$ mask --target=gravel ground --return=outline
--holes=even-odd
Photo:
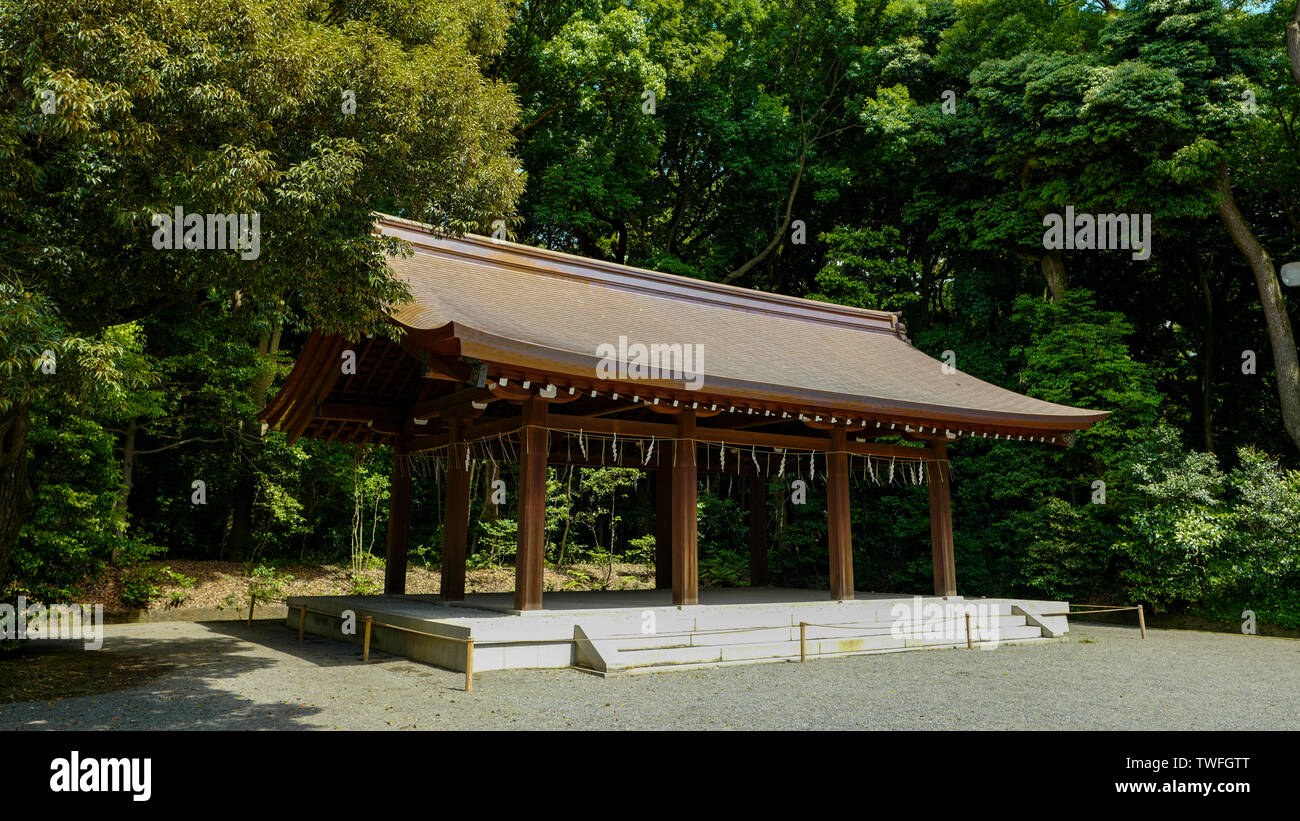
[[[600,679],[570,670],[488,672],[476,677],[473,695],[464,694],[462,675],[378,653],[363,667],[356,646],[311,636],[302,644],[282,623],[267,621],[248,626],[238,622],[109,625],[102,653],[159,663],[165,670],[147,683],[115,692],[61,699],[33,691],[36,700],[0,704],[0,729],[1077,729],[1300,729],[1300,640],[1155,629],[1144,643],[1133,628],[1074,624],[1068,641],[974,650],[939,650]],[[20,686],[23,679],[5,675],[0,661],[0,688]],[[58,652],[83,653],[78,643]]]

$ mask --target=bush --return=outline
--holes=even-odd
[[[653,533],[645,536],[631,539],[629,543],[629,547],[621,557],[624,562],[635,564],[646,564],[653,565],[655,561],[656,541]]]
[[[48,602],[76,600],[84,580],[99,575],[117,547],[135,545],[120,538],[120,519],[114,510],[121,476],[114,469],[113,438],[96,423],[58,408],[38,405],[32,411],[32,427],[28,440],[33,456],[30,478],[34,498],[13,553],[14,591],[35,600]]]
[[[166,592],[169,607],[177,607],[187,601],[196,582],[195,578],[186,576],[168,567],[142,566],[129,570],[123,577],[123,586],[122,599],[126,604],[139,608],[147,608],[152,601],[164,594],[164,586],[174,588]]]
[[[157,568],[149,567],[142,567],[129,570],[122,578],[123,589],[121,598],[127,605],[138,608],[147,608],[151,601],[161,594],[160,581],[160,574]]]
[[[259,602],[269,602],[282,601],[286,596],[288,584],[293,580],[293,576],[273,568],[263,563],[248,571],[248,579],[247,598],[250,603],[254,599]]]

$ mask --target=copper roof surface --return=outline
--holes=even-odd
[[[628,343],[699,344],[703,350],[701,394],[747,401],[822,408],[866,415],[912,417],[974,427],[1011,424],[1031,431],[1062,432],[1085,429],[1108,414],[1041,401],[958,372],[944,373],[942,363],[911,346],[896,315],[783,296],[618,265],[476,236],[446,237],[432,235],[425,225],[380,215],[378,231],[411,242],[414,256],[390,258],[392,271],[407,283],[414,300],[392,311],[393,320],[411,330],[440,331],[439,337],[455,339],[458,355],[550,375],[596,380],[597,347],[626,336]],[[660,381],[648,384],[681,388],[683,384]]]

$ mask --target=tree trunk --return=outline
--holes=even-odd
[[[128,529],[129,498],[133,487],[133,473],[136,454],[136,439],[139,425],[137,419],[130,419],[123,435],[122,479],[117,497],[114,502],[113,513],[119,537],[125,539]],[[111,551],[111,561],[116,563],[120,560],[121,552],[120,543],[115,543]]]
[[[240,455],[239,460],[238,480],[233,490],[232,511],[232,525],[230,535],[230,557],[234,560],[243,560],[252,530],[257,482],[248,457]],[[263,367],[249,387],[249,394],[255,407],[263,407],[274,373],[273,367]],[[256,347],[260,355],[268,357],[277,353],[283,325],[277,321],[273,330],[260,336]],[[260,439],[262,435],[262,424],[254,417],[240,422],[241,430],[250,432],[253,437]]]
[[[1234,243],[1248,262],[1255,276],[1268,329],[1274,361],[1283,425],[1295,445],[1300,449],[1300,363],[1293,330],[1273,262],[1259,242],[1233,199],[1228,171],[1225,167],[1220,169],[1217,185],[1221,197],[1217,209]]]
[[[256,481],[251,469],[247,465],[245,457],[240,456],[238,477],[231,504],[231,524],[229,534],[228,559],[232,561],[244,561],[247,556],[247,549],[252,530],[252,520],[255,498]]]
[[[1292,75],[1298,85],[1300,82],[1300,2],[1298,2],[1296,10],[1292,20],[1286,25],[1285,34],[1289,62]]]
[[[136,452],[136,437],[138,429],[138,422],[135,418],[128,422],[126,430],[123,435],[123,446],[122,479],[117,498],[114,503],[113,513],[118,519],[121,534],[125,534],[129,499],[133,485],[133,471]]]
[[[1067,279],[1062,255],[1057,251],[1050,251],[1041,258],[1041,270],[1047,284],[1051,297],[1052,304],[1059,303],[1067,290]]]
[[[790,187],[781,224],[777,231],[767,246],[754,257],[724,277],[723,284],[731,284],[739,280],[761,263],[781,244],[791,223],[793,204],[799,189],[807,161],[807,150],[812,141],[804,139],[798,161],[797,169]]]
[[[1213,393],[1214,363],[1216,354],[1214,344],[1215,320],[1213,294],[1209,282],[1207,272],[1198,255],[1193,254],[1193,262],[1198,276],[1205,312],[1205,320],[1203,328],[1201,357],[1199,377],[1200,381],[1201,417],[1202,434],[1206,452],[1214,453],[1212,397]]]
[[[32,494],[27,478],[27,435],[30,428],[29,405],[16,404],[0,416],[0,596],[2,596],[10,580],[10,564],[21,526],[32,501]]]

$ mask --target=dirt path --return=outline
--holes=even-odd
[[[246,605],[247,565],[234,562],[180,560],[147,562],[129,570],[109,568],[103,578],[85,588],[86,596],[77,603],[100,604],[109,612],[138,608],[123,599],[125,579],[128,573],[144,568],[166,568],[196,581],[191,587],[159,580],[159,594],[149,604],[151,610],[177,606],[188,608],[238,608]],[[568,565],[563,572],[548,566],[545,572],[545,590],[644,589],[653,588],[654,570],[651,566],[616,563],[610,576],[608,566],[589,564]],[[286,565],[278,570],[294,577],[286,586],[287,595],[329,595],[382,592],[383,568],[364,570],[359,579],[352,579],[349,567],[338,565]],[[508,566],[468,570],[466,592],[508,592],[514,589],[514,568]],[[414,594],[435,594],[440,590],[441,572],[437,569],[416,566],[407,571],[407,592]],[[176,605],[171,604],[172,594],[185,597]]]

